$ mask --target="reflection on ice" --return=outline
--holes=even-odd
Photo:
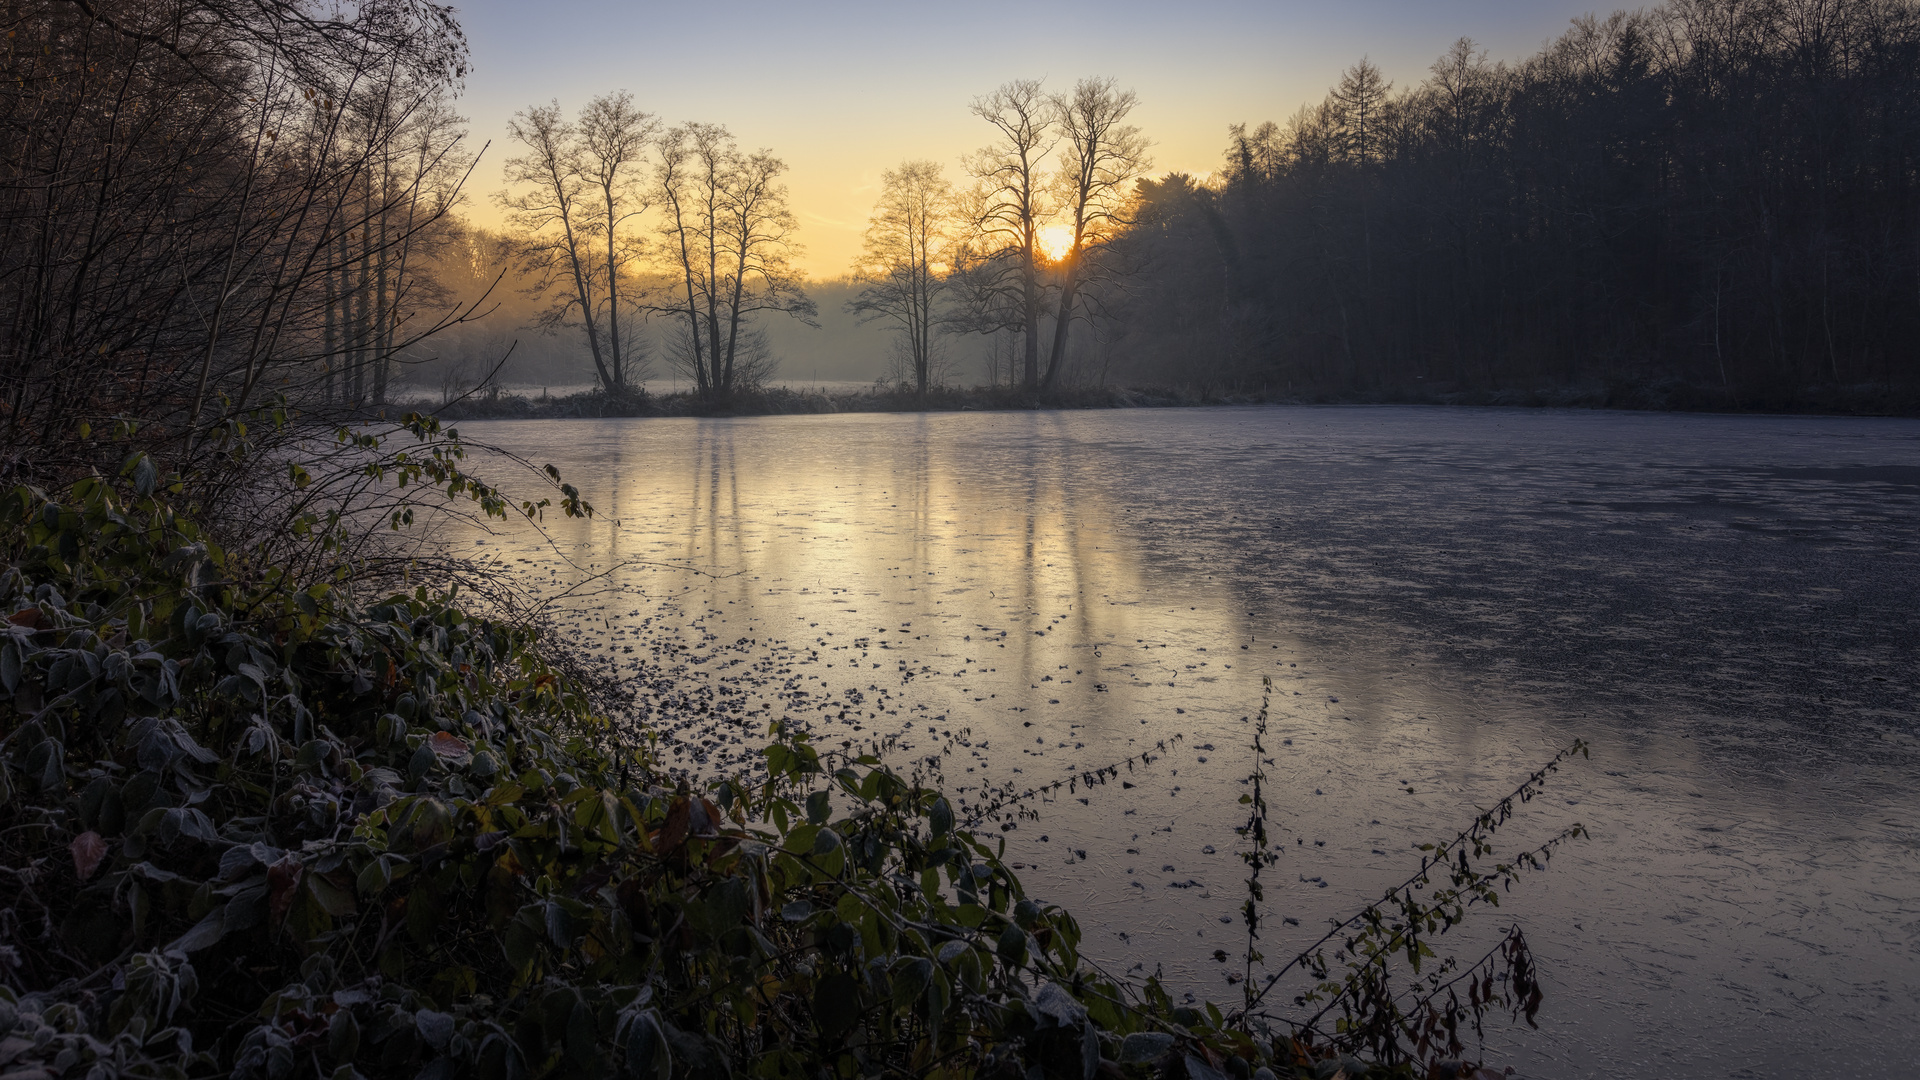
[[[1031,888],[1081,915],[1091,955],[1112,967],[1163,967],[1173,984],[1216,998],[1232,995],[1213,950],[1238,951],[1237,807],[1262,675],[1275,678],[1270,801],[1287,848],[1274,876],[1269,956],[1405,874],[1412,844],[1461,823],[1575,735],[1596,747],[1510,830],[1515,847],[1580,819],[1593,831],[1494,915],[1526,924],[1550,987],[1540,1035],[1490,1031],[1495,1054],[1545,1076],[1714,1071],[1896,1070],[1919,1050],[1920,972],[1920,797],[1914,794],[1920,423],[1895,421],[1440,410],[1270,409],[463,424],[465,434],[558,466],[600,509],[595,520],[547,522],[564,556],[513,529],[470,549],[547,592],[583,585],[568,601],[580,647],[641,682],[640,708],[677,734],[682,765],[712,775],[744,761],[773,716],[808,716],[836,738],[893,737],[900,762],[950,748],[945,778],[974,799],[991,783],[1030,787],[1123,759],[1178,733],[1176,752],[1118,784],[1057,795],[1004,835]]]

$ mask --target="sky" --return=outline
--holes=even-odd
[[[459,104],[476,145],[491,141],[471,182],[466,214],[486,224],[500,221],[491,197],[501,186],[509,117],[532,104],[556,100],[569,114],[597,94],[623,89],[668,124],[695,119],[726,124],[746,149],[768,148],[787,162],[791,204],[800,221],[800,266],[817,279],[843,276],[855,258],[883,171],[906,159],[926,158],[943,163],[958,182],[961,156],[990,141],[991,129],[968,112],[968,102],[1013,78],[1044,78],[1049,88],[1066,89],[1082,76],[1110,76],[1140,96],[1132,119],[1154,143],[1154,172],[1207,174],[1220,162],[1230,123],[1286,120],[1300,105],[1320,100],[1345,68],[1366,55],[1398,86],[1420,82],[1433,60],[1457,38],[1470,36],[1496,59],[1519,60],[1562,32],[1574,17],[1613,10],[1587,0],[1343,0],[1316,3],[1201,0],[963,4],[794,3],[660,4],[596,0],[475,0],[458,6],[472,51],[472,69]]]

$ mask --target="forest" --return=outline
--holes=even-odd
[[[1590,382],[1630,386],[1666,382],[1754,406],[1785,406],[1819,385],[1912,394],[1920,322],[1920,11],[1907,2],[1739,3],[1678,0],[1653,9],[1583,20],[1535,56],[1509,66],[1462,40],[1439,59],[1423,83],[1395,90],[1369,62],[1356,64],[1324,100],[1279,123],[1234,128],[1223,171],[1208,183],[1177,176],[1143,182],[1115,255],[1144,270],[1114,296],[1116,340],[1136,378],[1185,369],[1229,385],[1389,387],[1421,382],[1484,387]]]
[[[1256,396],[1429,399],[1517,390],[1584,390],[1591,401],[1683,407],[1901,409],[1912,400],[1920,300],[1920,6],[1899,0],[1679,1],[1582,21],[1528,59],[1499,62],[1463,38],[1418,83],[1396,87],[1367,59],[1286,121],[1231,125],[1215,172],[1154,175],[1149,136],[1127,122],[1136,96],[1105,76],[1059,88],[1017,79],[970,102],[986,144],[949,165],[909,160],[886,172],[861,257],[838,281],[811,280],[796,267],[798,225],[773,150],[742,148],[722,124],[665,122],[614,90],[570,113],[551,103],[521,111],[491,162],[470,143],[454,99],[465,76],[465,47],[452,11],[421,4],[371,4],[351,35],[293,4],[230,10],[221,3],[182,5],[163,34],[133,8],[13,4],[5,108],[10,147],[0,185],[0,374],[12,447],[50,438],[52,418],[119,414],[127,402],[179,429],[271,394],[347,410],[555,383],[635,402],[669,376],[714,408],[780,370],[789,377],[876,378],[923,396],[931,386],[989,384],[1046,393],[1073,386],[1137,385]],[[497,169],[508,184],[492,201],[501,224],[476,224],[476,175]],[[269,41],[266,24],[299,30]]]
[[[955,181],[938,161],[907,161],[887,173],[845,309],[808,315],[879,323],[895,345],[870,367],[917,390],[958,378],[1045,391],[1075,384],[1181,386],[1230,395],[1496,399],[1501,390],[1582,392],[1586,402],[1673,407],[1903,409],[1912,406],[1920,312],[1920,13],[1909,3],[1681,3],[1580,21],[1536,55],[1510,65],[1461,39],[1414,85],[1397,88],[1364,58],[1326,96],[1284,122],[1232,126],[1218,172],[1152,176],[1148,140],[1125,121],[1136,100],[1110,79],[1084,79],[1065,93],[1017,80],[971,103],[995,140],[963,160]]]

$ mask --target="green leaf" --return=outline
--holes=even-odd
[[[631,1018],[627,1026],[625,1050],[627,1075],[646,1080],[670,1080],[673,1064],[669,1043],[653,1010],[649,1009]]]
[[[1025,965],[1028,955],[1028,935],[1016,924],[1010,924],[1002,931],[997,944],[997,952],[1003,961],[1014,967]]]
[[[948,977],[944,971],[935,971],[928,980],[925,991],[926,1015],[929,1039],[936,1047],[939,1043],[940,1031],[951,1001],[951,991]]]
[[[185,933],[166,946],[165,952],[171,955],[184,956],[211,946],[219,941],[225,934],[225,905],[212,909],[197,923]]]
[[[143,453],[137,456],[131,471],[134,490],[141,496],[151,496],[158,485],[159,476],[157,467],[150,456]]]
[[[854,979],[843,973],[836,972],[820,980],[814,993],[813,1004],[814,1020],[822,1035],[830,1040],[837,1040],[853,1028],[861,1014],[860,987]]]
[[[567,1058],[577,1066],[584,1068],[593,1062],[596,1056],[595,1050],[599,1041],[597,1025],[591,1007],[583,996],[576,998],[567,1022],[565,1034],[565,1051]]]
[[[515,970],[524,976],[538,958],[538,947],[545,934],[542,905],[534,904],[523,907],[509,924],[502,941],[503,953]]]
[[[1175,1045],[1174,1035],[1163,1032],[1136,1032],[1126,1036],[1122,1043],[1118,1061],[1123,1065],[1144,1065],[1156,1061]]]
[[[1041,911],[1040,905],[1029,899],[1023,899],[1015,906],[1013,914],[1015,922],[1024,928],[1032,929],[1040,919]]]
[[[334,1014],[329,1024],[328,1049],[334,1060],[341,1063],[343,1068],[350,1068],[349,1064],[358,1051],[361,1039],[360,1029],[351,1009],[342,1009]]]
[[[909,957],[895,963],[892,975],[892,998],[895,1007],[903,1011],[910,1010],[925,992],[933,977],[934,967],[930,961],[922,957]]]
[[[550,901],[545,904],[544,923],[549,940],[556,946],[564,949],[571,943],[573,936],[573,921],[564,907],[558,901]]]
[[[337,918],[355,913],[356,905],[353,892],[336,884],[325,876],[315,873],[306,875],[307,885],[315,900],[326,913]]]

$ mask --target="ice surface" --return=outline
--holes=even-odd
[[[548,519],[552,547],[522,527],[459,548],[564,601],[578,642],[642,687],[637,697],[688,768],[715,775],[750,755],[773,714],[816,717],[824,740],[898,735],[900,762],[946,750],[945,779],[974,801],[988,782],[1033,786],[1124,758],[1179,732],[1173,754],[1108,786],[1060,794],[1004,836],[1030,890],[1081,915],[1088,955],[1113,969],[1163,970],[1177,990],[1231,1002],[1243,937],[1231,917],[1244,896],[1234,831],[1262,675],[1275,678],[1269,796],[1284,857],[1272,873],[1269,958],[1305,943],[1418,863],[1409,846],[1454,829],[1575,736],[1594,747],[1499,837],[1507,851],[1578,819],[1593,830],[1462,934],[1461,952],[1517,919],[1530,936],[1548,982],[1541,1032],[1491,1024],[1488,1056],[1537,1076],[1910,1076],[1920,1050],[1920,723],[1920,421],[1408,408],[1218,409],[463,423],[464,435],[558,467],[599,509],[590,523]]]

